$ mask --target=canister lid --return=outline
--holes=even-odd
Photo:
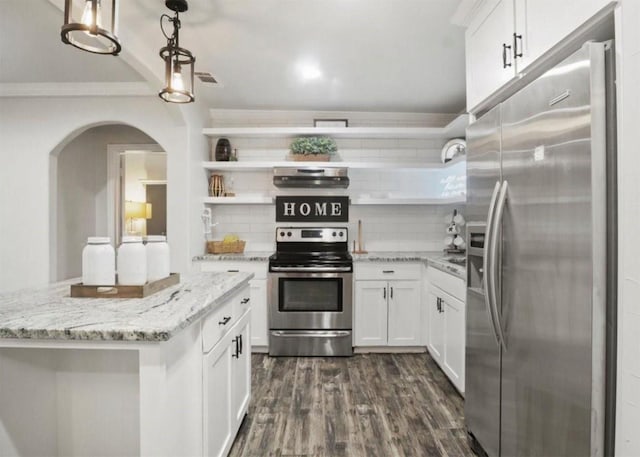
[[[142,243],[142,237],[140,236],[123,236],[122,239],[122,243]]]
[[[147,243],[152,242],[166,242],[166,236],[162,235],[148,235],[146,238]]]
[[[110,242],[110,237],[88,237],[87,240],[87,244],[109,244]]]

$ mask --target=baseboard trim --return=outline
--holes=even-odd
[[[379,353],[426,353],[426,346],[408,346],[404,347],[388,346],[366,346],[364,347],[354,347],[354,354]]]

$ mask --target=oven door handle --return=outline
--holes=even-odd
[[[349,267],[281,267],[273,266],[269,269],[274,272],[351,272],[353,268]]]

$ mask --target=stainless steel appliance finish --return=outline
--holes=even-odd
[[[268,279],[269,317],[269,324],[271,329],[294,329],[301,330],[324,329],[331,329],[352,330],[352,273],[338,272],[315,272],[312,266],[305,271],[299,271],[305,267],[298,267],[292,272],[273,272],[273,266]]]
[[[352,355],[352,334],[350,330],[294,330],[280,331],[276,330],[271,332],[270,339],[270,355],[287,356],[347,356]]]
[[[269,354],[281,356],[315,356],[352,355],[352,330],[353,312],[352,298],[353,266],[347,243],[348,238],[347,229],[343,227],[280,227],[276,229],[277,252],[270,258],[268,279],[269,341]]]
[[[613,81],[606,78],[609,43],[590,43],[478,120],[468,128],[468,187],[471,212],[487,225],[469,223],[468,236],[485,230],[482,249],[468,252],[466,395],[465,410],[468,431],[490,456],[608,456],[613,450],[605,448],[605,424],[613,418],[611,405],[605,406],[605,371],[607,308],[616,304],[606,299],[613,284],[607,284],[607,247],[614,245],[606,237],[615,233],[606,226],[616,222],[607,217],[607,198],[615,171],[607,163],[607,143],[612,140],[610,127],[616,120],[606,116],[607,94],[612,91]]]
[[[273,182],[276,187],[285,188],[346,188],[349,186],[348,169],[344,167],[329,167],[325,168],[309,167],[275,167]]]

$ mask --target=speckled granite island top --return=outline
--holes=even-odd
[[[275,252],[273,251],[254,251],[252,252],[247,252],[236,254],[232,253],[226,254],[205,254],[196,256],[191,260],[196,261],[242,261],[255,262],[268,261],[270,256]]]
[[[126,341],[147,341],[154,342],[165,341],[200,318],[208,314],[242,288],[254,275],[250,273],[198,273],[181,276],[181,283],[142,299],[91,298],[70,298],[70,284],[77,283],[78,279],[52,284],[45,287],[0,294],[0,338],[67,340]]]

